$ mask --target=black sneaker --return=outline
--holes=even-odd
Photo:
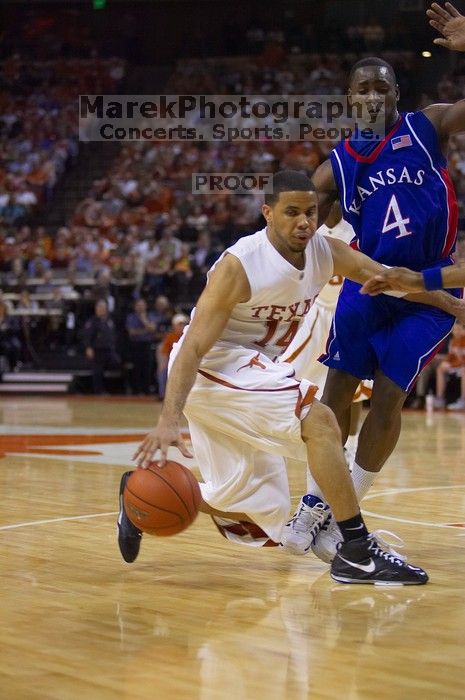
[[[120,508],[117,521],[118,531],[118,543],[121,554],[123,558],[126,562],[131,563],[135,561],[139,553],[142,535],[142,531],[137,528],[129,519],[124,509],[123,496],[124,489],[127,481],[132,472],[124,472],[121,479],[119,493]]]
[[[331,577],[338,582],[347,583],[360,583],[397,586],[406,585],[416,585],[425,584],[428,580],[428,575],[420,568],[408,564],[405,559],[391,548],[383,549],[373,533],[367,537],[340,543],[338,549],[331,566]]]

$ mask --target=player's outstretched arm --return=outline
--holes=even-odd
[[[448,293],[441,291],[426,291],[423,282],[423,274],[432,282],[436,282],[435,286],[426,284],[428,290],[439,289],[445,284],[438,284],[440,271],[435,269],[432,280],[430,271],[422,273],[416,273],[406,268],[393,268],[389,269],[360,252],[354,250],[342,241],[326,238],[332,250],[334,266],[334,274],[338,274],[360,283],[365,286],[372,277],[394,280],[394,274],[388,278],[391,269],[396,271],[398,285],[387,286],[379,292],[403,297],[405,300],[435,307],[456,317],[461,323],[465,322],[465,303]],[[420,279],[421,286],[417,285]]]
[[[439,288],[452,288],[465,286],[465,266],[453,265],[442,268],[436,268],[433,272],[429,271],[421,272],[414,272],[406,268],[395,267],[384,270],[367,281],[361,289],[361,293],[373,296],[389,291],[423,292],[428,289]]]
[[[246,301],[250,298],[250,286],[242,265],[235,256],[228,254],[218,263],[197,303],[195,313],[169,375],[164,402],[158,423],[147,435],[135,453],[133,458],[139,467],[147,467],[153,459],[156,452],[160,450],[160,462],[162,466],[166,461],[167,451],[170,445],[176,445],[184,456],[191,457],[180,435],[180,421],[186,400],[195,380],[200,361],[220,336],[230,317],[233,309],[238,303]]]
[[[450,50],[465,51],[465,18],[451,3],[446,2],[444,7],[434,2],[427,11],[430,25],[443,36],[434,39],[434,43]],[[439,137],[444,140],[453,134],[465,130],[465,100],[461,100],[453,104],[433,104],[423,110],[435,127]]]
[[[330,247],[333,259],[333,274],[348,278],[359,283],[364,284],[370,279],[377,275],[381,275],[386,269],[383,265],[375,261],[368,256],[361,252],[353,249],[343,241],[324,236]]]
[[[423,292],[425,289],[422,274],[419,272],[414,272],[407,268],[397,267],[392,267],[381,272],[368,280],[359,291],[363,294],[374,296],[391,291],[399,291],[409,293]]]

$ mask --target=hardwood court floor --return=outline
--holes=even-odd
[[[465,414],[436,413],[428,423],[424,413],[406,413],[400,445],[363,505],[370,527],[391,529],[406,540],[413,563],[424,565],[431,575],[431,584],[419,587],[393,588],[342,585],[331,582],[325,565],[311,555],[296,558],[278,549],[256,550],[232,544],[221,538],[207,517],[201,515],[189,530],[174,538],[144,538],[139,559],[131,566],[121,561],[115,540],[116,496],[121,472],[130,465],[130,456],[157,413],[158,405],[150,401],[82,399],[6,399],[0,401],[3,427],[0,434],[1,460],[0,578],[1,612],[0,639],[0,696],[6,700],[324,700],[445,699],[465,697],[465,474]],[[289,471],[295,501],[305,479],[293,464]]]

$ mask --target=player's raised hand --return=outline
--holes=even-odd
[[[179,428],[177,424],[166,420],[161,417],[158,423],[146,436],[134,454],[133,458],[136,462],[138,467],[147,468],[154,459],[158,449],[160,452],[159,465],[164,466],[166,462],[168,449],[171,446],[176,446],[184,457],[190,458],[193,456],[187,448],[181,436]]]
[[[451,50],[461,51],[465,51],[465,18],[451,3],[446,2],[443,8],[437,3],[432,3],[431,7],[426,13],[429,18],[429,22],[432,27],[441,33],[443,38],[438,38],[434,39],[434,43],[445,47]]]
[[[407,268],[397,267],[392,267],[369,279],[363,286],[360,291],[361,294],[366,294],[371,296],[375,296],[387,291],[413,292],[420,292],[424,291],[424,285],[422,273],[412,271]]]

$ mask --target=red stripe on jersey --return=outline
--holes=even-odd
[[[210,515],[214,523],[223,537],[227,538],[226,532],[229,532],[247,540],[264,540],[262,546],[268,547],[273,546],[279,546],[279,544],[268,537],[268,535],[256,524],[251,522],[243,521],[232,522],[231,524],[222,524],[218,523],[214,515]]]
[[[458,221],[458,206],[454,188],[447,168],[441,168],[440,172],[446,186],[447,192],[448,214],[447,227],[445,240],[442,252],[442,257],[447,257],[451,252],[456,241]]]
[[[279,392],[293,390],[298,389],[301,382],[293,384],[289,386],[276,388],[265,388],[249,389],[229,383],[229,382],[220,378],[210,374],[203,370],[197,369],[198,373],[202,375],[203,377],[228,388],[242,391],[255,392]],[[295,376],[295,371],[287,377],[291,379]]]
[[[344,140],[344,145],[347,152],[359,162],[369,163],[373,163],[386,144],[389,139],[393,136],[400,126],[402,122],[402,115],[400,115],[398,120],[395,124],[391,130],[378,145],[374,150],[369,156],[363,156],[358,153],[353,149],[348,140]]]

